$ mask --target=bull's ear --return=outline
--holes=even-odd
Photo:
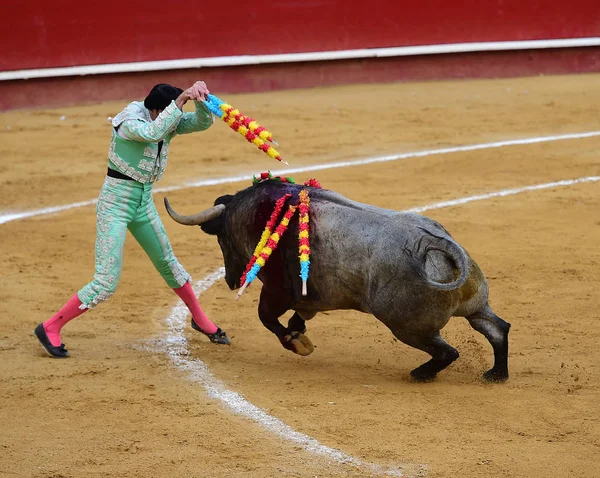
[[[202,231],[210,235],[218,235],[222,231],[224,223],[223,224],[223,219],[222,215],[199,226],[202,230]]]
[[[224,217],[227,211],[224,211],[220,216],[201,225],[202,231],[210,235],[218,235],[222,231],[224,223]],[[226,206],[232,201],[233,195],[225,195],[217,198],[214,203],[215,206],[222,204]]]
[[[232,195],[225,195],[217,198],[214,203],[215,206],[221,204],[225,205],[226,206],[230,203],[234,196]]]

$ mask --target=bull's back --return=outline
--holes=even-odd
[[[422,217],[417,218],[410,214],[377,208],[346,200],[342,203],[323,202],[312,205],[311,224],[311,281],[318,290],[320,305],[328,309],[345,309],[352,308],[372,313],[371,303],[373,298],[382,287],[397,287],[417,279],[414,269],[414,265],[407,260],[406,249],[413,249],[416,242],[423,234],[416,226],[428,220]]]
[[[430,242],[441,239],[457,243],[439,223],[421,215],[382,209],[346,200],[341,203],[325,203],[316,205],[313,216],[314,239],[311,246],[314,256],[311,266],[311,275],[315,273],[321,289],[326,290],[333,299],[326,300],[331,308],[353,308],[372,313],[379,310],[413,302],[423,303],[429,300],[449,310],[457,309],[462,301],[478,294],[482,281],[471,281],[455,293],[437,290],[424,282],[424,276],[435,282],[448,283],[456,279],[457,271],[454,263],[443,250],[429,249]]]

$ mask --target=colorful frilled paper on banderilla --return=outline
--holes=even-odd
[[[277,145],[278,143],[274,141],[270,132],[253,119],[242,114],[236,109],[219,98],[211,94],[209,94],[204,102],[208,109],[216,116],[224,121],[230,128],[244,136],[246,140],[256,145],[262,151],[271,157],[287,165],[289,164],[280,156],[280,154],[269,142]]]
[[[275,225],[287,201],[292,197],[291,193],[286,193],[276,201],[274,208],[251,258],[246,267],[245,271],[240,279],[240,289],[235,299],[239,299],[245,290],[256,277],[276,249],[282,236],[286,231],[292,218],[297,210],[299,211],[299,223],[298,246],[300,265],[300,277],[302,281],[302,295],[307,296],[307,283],[309,275],[310,259],[309,223],[310,201],[308,189],[302,189],[299,194],[299,200],[297,204],[289,204],[283,217],[275,229]],[[274,181],[294,183],[292,179],[273,176],[267,172],[253,178],[253,185],[266,181]],[[321,188],[320,182],[312,178],[303,185],[311,187]]]

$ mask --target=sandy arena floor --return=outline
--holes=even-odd
[[[199,297],[207,313],[233,337],[232,347],[218,347],[186,326],[190,355],[184,359],[201,359],[219,381],[294,429],[364,462],[402,469],[407,476],[447,477],[597,477],[600,469],[600,295],[600,182],[593,181],[471,202],[424,213],[441,222],[472,255],[489,278],[493,309],[510,323],[510,381],[501,385],[484,384],[480,376],[492,363],[491,346],[462,319],[453,319],[442,333],[462,356],[431,384],[411,383],[407,373],[429,357],[394,340],[390,332],[372,317],[354,312],[323,313],[309,323],[308,335],[318,347],[308,358],[288,353],[260,323],[256,311],[259,287],[253,285],[238,303],[222,279]],[[64,361],[48,359],[32,335],[34,326],[48,317],[92,277],[95,230],[94,205],[0,224],[2,246],[0,306],[0,476],[51,477],[349,477],[378,476],[373,467],[339,463],[272,434],[257,423],[233,413],[156,348],[167,332],[166,320],[177,301],[131,236],[126,245],[124,270],[118,292],[108,303],[68,324],[62,335],[73,357]],[[277,136],[283,156],[295,167],[413,151],[599,130],[600,75],[357,86],[225,97],[235,106],[264,123]],[[398,210],[506,189],[600,175],[600,136],[421,157],[293,175],[300,182],[312,177],[355,200]],[[5,153],[0,166],[0,214],[94,200],[105,176],[110,129],[107,119],[125,106],[122,102],[93,106],[0,113],[0,137]],[[211,205],[214,197],[250,186],[250,175],[278,165],[219,122],[210,131],[175,139],[162,188],[200,179],[247,175],[245,182],[171,191],[168,196],[177,211],[190,214]],[[198,281],[223,265],[216,239],[170,221],[161,204],[164,193],[154,197],[178,257]]]

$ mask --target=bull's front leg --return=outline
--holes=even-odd
[[[306,331],[306,324],[304,319],[296,311],[288,322],[288,330],[291,332],[298,332],[304,334]]]
[[[262,287],[258,309],[259,318],[264,326],[278,337],[283,347],[300,355],[308,355],[314,351],[314,347],[309,338],[302,333],[295,330],[290,330],[286,328],[279,322],[279,318],[289,309],[284,293],[277,294],[268,292],[266,287]]]

